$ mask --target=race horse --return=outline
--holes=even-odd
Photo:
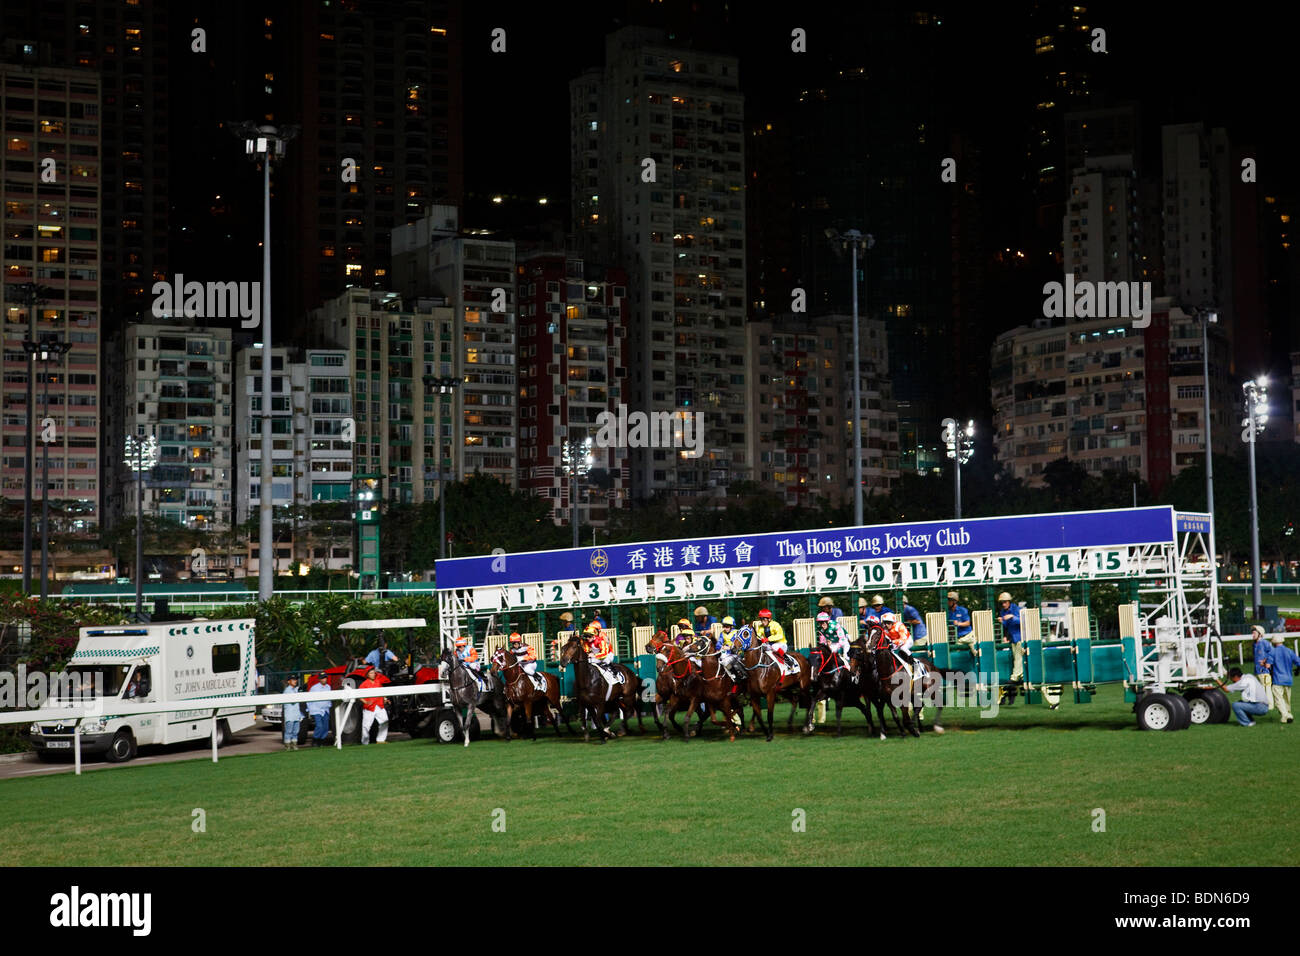
[[[787,729],[792,732],[796,714],[802,700],[806,708],[812,708],[808,696],[810,685],[810,666],[807,658],[797,653],[787,652],[786,657],[799,665],[796,674],[785,674],[776,655],[767,642],[754,643],[742,658],[747,674],[747,687],[753,712],[750,724],[751,731],[755,716],[770,743],[774,739],[774,706],[778,697],[789,699],[792,705]],[[767,721],[764,725],[761,705],[765,699],[767,706]]]
[[[479,709],[493,717],[493,727],[498,719],[505,719],[505,701],[499,681],[490,672],[480,677],[485,687],[481,689],[472,670],[464,664],[450,648],[444,647],[439,657],[439,662],[446,665],[445,676],[449,683],[453,710],[465,709],[462,723],[465,747],[469,747],[470,731]]]
[[[887,739],[887,724],[884,714],[884,707],[888,706],[901,736],[905,737],[907,732],[900,720],[898,710],[888,692],[883,688],[879,676],[876,656],[873,649],[874,637],[859,637],[850,644],[850,671],[857,676],[860,693],[866,705],[874,705],[880,725],[879,736],[881,740]],[[868,717],[869,729],[874,733],[874,729]]]
[[[576,632],[560,650],[561,667],[573,665],[575,670],[575,692],[583,719],[584,741],[590,741],[590,729],[586,720],[589,715],[600,734],[600,743],[615,735],[605,724],[606,716],[611,710],[622,719],[623,727],[618,736],[625,735],[629,728],[629,716],[636,715],[640,734],[645,731],[639,704],[642,681],[631,669],[622,664],[613,664],[612,669],[623,676],[623,683],[611,686],[591,662]]]
[[[803,732],[808,735],[814,732],[813,709],[820,700],[833,700],[836,705],[836,737],[843,737],[842,712],[846,703],[857,707],[866,717],[869,735],[875,735],[875,730],[868,707],[863,701],[864,691],[868,691],[867,682],[875,674],[859,669],[854,669],[851,663],[846,665],[828,645],[820,643],[809,651],[811,702]]]
[[[646,650],[656,657],[656,676],[655,681],[656,697],[654,718],[664,740],[669,738],[669,722],[674,730],[683,730],[675,718],[680,706],[686,699],[683,695],[686,684],[696,668],[686,655],[680,645],[669,640],[664,632],[660,631],[646,644]],[[702,707],[696,733],[703,729],[705,714]],[[667,708],[667,724],[662,719]]]
[[[722,710],[730,742],[734,742],[738,723],[733,717],[732,701],[738,689],[731,676],[721,666],[721,651],[710,651],[699,654],[700,668],[688,678],[684,692],[689,701],[688,714],[694,714],[701,702],[714,711],[714,720],[717,721],[717,711]],[[691,728],[689,717],[684,725],[684,740],[690,740]]]
[[[934,700],[936,709],[933,727],[935,733],[942,734],[945,730],[939,722],[942,714],[942,691],[944,679],[961,672],[941,669],[931,661],[913,653],[914,666],[910,670],[894,654],[891,641],[882,630],[868,635],[868,643],[872,648],[881,691],[892,706],[897,706],[902,712],[903,725],[912,736],[919,737],[921,728],[921,713],[925,700]],[[913,725],[910,715],[912,703],[916,703],[916,726]],[[924,674],[918,677],[918,670]]]
[[[515,708],[522,707],[530,739],[537,739],[533,723],[534,706],[540,707],[541,715],[552,724],[558,737],[560,733],[559,722],[560,708],[560,682],[554,675],[543,671],[538,676],[544,680],[545,690],[539,690],[533,680],[519,663],[515,655],[504,647],[494,652],[491,658],[493,671],[500,673],[503,678],[506,707],[505,740],[511,740],[511,726]],[[572,735],[573,729],[566,719],[566,725]]]

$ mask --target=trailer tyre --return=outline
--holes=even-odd
[[[1136,705],[1137,720],[1139,729],[1146,730],[1166,731],[1175,729],[1179,722],[1175,704],[1169,700],[1169,695],[1155,693],[1144,696]]]
[[[106,759],[110,762],[117,763],[129,761],[135,757],[137,752],[136,743],[130,729],[124,728],[117,732],[112,741],[106,754]]]
[[[1231,715],[1231,707],[1229,699],[1223,691],[1217,688],[1211,688],[1204,691],[1204,698],[1210,702],[1212,709],[1211,723],[1226,723]]]
[[[1175,710],[1177,718],[1177,722],[1173,729],[1176,730],[1182,730],[1186,729],[1190,726],[1191,720],[1190,705],[1187,699],[1178,693],[1169,693],[1164,696],[1168,697]]]
[[[1205,694],[1204,689],[1196,688],[1187,691],[1185,696],[1190,712],[1190,723],[1196,725],[1210,723],[1213,717],[1214,709],[1209,699]]]

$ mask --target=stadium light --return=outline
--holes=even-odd
[[[1260,575],[1259,530],[1255,452],[1257,436],[1265,430],[1268,415],[1267,394],[1267,377],[1261,376],[1257,379],[1243,383],[1247,416],[1242,422],[1243,427],[1242,440],[1248,444],[1250,492],[1252,584],[1252,597],[1256,618],[1262,617],[1262,604]]]
[[[969,461],[973,455],[973,441],[975,432],[973,420],[969,420],[963,428],[954,418],[944,418],[941,423],[943,427],[941,438],[947,447],[947,457],[954,460],[955,496],[955,518],[960,520],[962,516],[961,501],[961,466]]]

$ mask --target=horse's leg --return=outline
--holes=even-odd
[[[837,693],[835,698],[836,706],[836,738],[843,737],[842,722],[843,700],[842,693]]]
[[[533,721],[533,698],[531,694],[525,698],[524,708],[526,724],[528,731],[528,735],[529,739],[536,740],[537,736]],[[509,722],[510,715],[506,718]]]
[[[691,720],[695,715],[698,702],[698,697],[690,696],[690,706],[688,710],[688,716],[684,723],[684,740],[689,741],[691,734]],[[701,717],[701,729],[702,731],[703,720]]]
[[[932,724],[933,729],[936,734],[941,734],[945,732],[940,722],[943,708],[944,688],[942,678],[938,678],[936,682],[938,685],[938,692],[934,695],[936,712]]]
[[[470,725],[471,721],[476,719],[475,705],[472,699],[467,705],[465,719],[463,728],[464,746],[468,748],[470,740]]]
[[[506,703],[505,740],[508,742],[512,740],[512,728],[513,704],[508,697]]]

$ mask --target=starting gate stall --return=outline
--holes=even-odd
[[[620,657],[647,683],[644,699],[652,701],[655,660],[643,650],[653,631],[692,616],[692,605],[708,602],[743,623],[772,600],[807,602],[808,617],[795,616],[788,630],[792,650],[813,645],[818,597],[842,597],[856,611],[857,595],[890,594],[889,604],[906,592],[983,591],[985,607],[993,607],[996,590],[1013,589],[1029,597],[1022,610],[1023,686],[1030,701],[1051,700],[1068,685],[1076,702],[1087,702],[1099,683],[1122,683],[1142,725],[1147,699],[1195,687],[1222,673],[1222,650],[1218,638],[1218,593],[1209,548],[1211,517],[1160,507],[936,521],[627,544],[441,560],[436,564],[441,640],[469,631],[486,618],[488,633],[511,630],[510,621],[536,623],[529,633],[544,635],[538,657],[556,671],[558,648],[573,632],[551,630],[562,612],[571,612],[578,630],[599,611]],[[973,635],[960,641],[943,611],[926,613],[928,651],[940,667],[968,672],[975,687],[990,693],[1011,679],[1014,655],[989,609],[972,613]],[[1102,639],[1088,605],[1094,585],[1117,585],[1120,593],[1118,638]],[[1051,629],[1039,613],[1044,588],[1069,588],[1072,601],[1067,635]],[[840,620],[856,636],[856,615],[849,611]],[[571,695],[572,673],[562,676],[563,694]]]

